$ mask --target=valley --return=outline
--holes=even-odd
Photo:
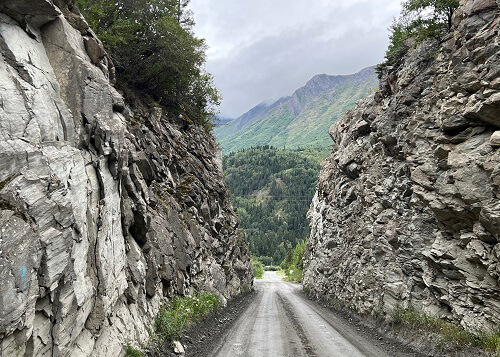
[[[386,0],[349,2],[192,0],[0,0],[0,311],[0,357],[263,357],[328,356],[351,357],[500,357],[500,0]],[[236,109],[246,110],[248,102],[260,103],[234,120]]]
[[[285,258],[287,252],[291,250],[301,241],[305,241],[309,235],[309,223],[305,217],[314,193],[321,162],[330,153],[326,150],[314,149],[291,150],[281,149],[266,146],[248,149],[226,155],[224,159],[224,172],[233,203],[239,218],[249,246],[250,252],[266,266],[279,266]]]

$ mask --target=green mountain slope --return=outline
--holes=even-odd
[[[360,99],[372,92],[378,85],[378,79],[373,66],[352,75],[342,76],[316,75],[303,87],[294,92],[292,96],[282,98],[271,104],[261,103],[240,117],[225,125],[221,125],[215,128],[215,134],[225,153],[260,145],[271,145],[277,147],[293,148],[314,147],[327,147],[332,144],[328,134],[328,128],[334,121],[342,117]]]
[[[245,233],[252,254],[258,257],[267,265],[273,264],[279,265],[285,257],[287,251],[309,236],[309,226],[306,215],[314,193],[321,161],[328,156],[329,150],[310,149],[288,150],[265,146],[232,153],[224,157],[224,167],[227,183],[232,196],[232,201],[241,221],[241,226]]]

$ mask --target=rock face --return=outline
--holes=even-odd
[[[308,214],[312,229],[305,263],[304,286],[314,295],[336,299],[361,313],[386,316],[396,306],[412,305],[468,328],[486,328],[500,325],[500,143],[498,132],[500,125],[500,22],[498,1],[463,0],[454,17],[452,32],[439,44],[425,43],[410,52],[399,67],[391,70],[381,81],[381,91],[363,101],[342,120],[331,127],[330,134],[338,146],[323,166],[316,194]]]
[[[118,356],[124,354],[122,345],[127,341],[145,341],[158,308],[171,297],[199,290],[211,291],[226,299],[237,294],[253,280],[246,245],[237,232],[238,222],[229,203],[223,178],[216,156],[217,149],[213,138],[200,128],[179,126],[168,121],[160,108],[149,108],[138,100],[132,106],[113,88],[114,68],[100,42],[70,2],[45,0],[6,0],[0,5],[0,282],[0,356]]]

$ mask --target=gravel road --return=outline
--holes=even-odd
[[[222,336],[208,356],[219,357],[237,356],[260,357],[298,357],[302,356],[315,357],[394,357],[403,355],[394,351],[387,351],[384,347],[379,345],[371,338],[360,335],[356,328],[337,316],[329,310],[307,299],[300,292],[300,285],[283,282],[275,272],[266,272],[263,279],[256,282],[257,295],[242,314],[235,322],[231,329]]]

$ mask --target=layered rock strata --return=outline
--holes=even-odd
[[[311,232],[305,264],[304,285],[313,295],[337,300],[360,313],[387,316],[397,306],[413,306],[471,329],[497,327],[500,323],[500,136],[500,2],[493,0],[463,0],[453,19],[453,29],[439,44],[427,42],[411,50],[398,68],[393,68],[382,78],[380,91],[361,102],[340,121],[332,125],[330,133],[336,145],[331,156],[324,162],[316,194],[309,212]]]
[[[238,294],[244,286],[253,284],[246,244],[238,234],[238,223],[229,202],[213,138],[202,129],[191,125],[180,126],[167,119],[161,108],[149,107],[137,100],[132,107],[113,87],[114,69],[102,45],[70,1],[32,0],[3,0],[0,6],[0,356],[118,356],[124,354],[123,343],[146,340],[154,317],[160,306],[174,296],[201,290],[214,292],[224,299]]]

